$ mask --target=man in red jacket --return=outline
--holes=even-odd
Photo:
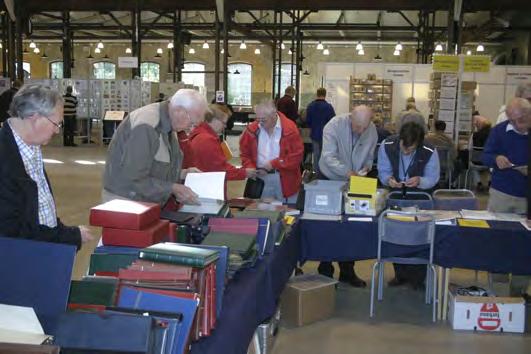
[[[205,121],[194,129],[188,138],[190,148],[193,152],[193,166],[204,172],[211,172],[226,171],[226,180],[243,180],[247,178],[254,178],[257,171],[253,168],[236,167],[227,161],[220,144],[219,136],[223,131],[231,114],[227,107],[219,104],[211,104],[209,108],[211,112],[207,112],[205,116]]]
[[[245,168],[256,168],[258,176],[264,180],[264,189],[261,198],[272,198],[289,203],[295,203],[301,182],[300,164],[302,160],[304,148],[297,126],[282,113],[277,111],[273,101],[267,101],[259,104],[255,107],[256,121],[252,122],[242,134],[240,138],[240,157]]]

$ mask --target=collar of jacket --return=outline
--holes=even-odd
[[[285,137],[290,136],[296,131],[298,135],[298,130],[288,129],[290,128],[286,126],[286,121],[290,121],[289,120],[282,112],[277,112],[278,119],[280,119],[281,131],[281,137]],[[248,125],[247,130],[250,133],[258,137],[258,136],[260,132],[260,127],[259,122],[255,121]]]
[[[195,128],[191,133],[189,136],[190,141],[191,140],[201,133],[205,133],[213,136],[217,138],[218,138],[218,136],[214,130],[212,128],[207,122],[203,122]]]
[[[169,115],[169,101],[164,101],[159,103],[159,116],[160,118],[158,127],[162,132],[167,133],[171,133],[172,129],[171,123]]]

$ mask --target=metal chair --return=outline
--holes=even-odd
[[[468,188],[468,180],[470,171],[476,171],[479,173],[485,171],[489,171],[489,167],[482,164],[476,163],[481,160],[483,152],[483,147],[479,147],[473,146],[473,141],[471,135],[469,142],[469,152],[468,167],[465,173],[464,188]]]
[[[438,147],[437,150],[439,159],[440,169],[440,177],[439,181],[440,183],[448,181],[448,188],[451,188],[452,177],[452,173],[453,167],[452,169],[453,162],[450,158],[450,150]]]
[[[406,192],[405,196],[401,191],[394,191],[387,194],[386,208],[392,208],[396,207],[400,208],[405,207],[412,207],[416,206],[417,208],[426,210],[430,210],[434,209],[434,205],[433,200],[430,194],[426,192],[414,191]]]
[[[378,231],[378,244],[377,259],[373,266],[372,272],[371,283],[370,317],[374,317],[374,307],[375,277],[376,271],[378,271],[378,299],[380,302],[383,298],[384,264],[390,262],[402,264],[427,265],[427,272],[425,301],[427,305],[432,301],[433,307],[432,320],[436,322],[437,296],[437,273],[433,261],[434,240],[435,230],[435,224],[433,216],[425,214],[421,214],[398,212],[390,210],[386,210],[379,216]],[[428,257],[421,257],[417,256],[407,257],[395,257],[386,250],[385,244],[389,245],[391,244],[405,246],[425,246],[429,247],[429,253]],[[391,214],[400,217],[412,218],[409,220],[401,220],[390,218]]]
[[[467,189],[437,189],[433,194],[434,205],[436,210],[451,210],[458,211],[464,209],[475,210],[479,210],[479,202],[477,198],[473,192]]]

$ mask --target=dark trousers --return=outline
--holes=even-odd
[[[348,261],[344,262],[338,262],[340,271],[339,276],[340,278],[351,279],[355,274],[354,267],[355,263],[354,261]],[[334,267],[332,262],[320,262],[318,269],[319,274],[321,274],[333,278],[334,271]]]
[[[63,138],[64,147],[65,146],[72,146],[74,143],[74,134],[76,127],[76,117],[74,116],[64,116]]]
[[[413,284],[420,284],[424,283],[426,276],[426,265],[413,265],[399,264],[393,263],[395,274],[395,278],[401,281],[407,282]]]

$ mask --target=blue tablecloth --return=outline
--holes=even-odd
[[[275,313],[278,298],[294,269],[299,258],[300,241],[298,225],[295,225],[291,233],[280,246],[276,248],[274,253],[257,262],[255,267],[238,273],[229,283],[225,291],[222,311],[212,335],[192,344],[192,354],[205,353],[246,353],[254,332],[258,325]]]
[[[488,221],[491,227],[487,229],[441,225],[436,226],[434,257],[434,263],[447,268],[457,267],[494,272],[527,275],[531,274],[531,232],[527,231],[521,224],[512,222]],[[362,260],[376,258],[377,250],[377,222],[344,222],[308,220],[300,220],[301,243],[300,260],[333,261]],[[413,252],[411,248],[396,247],[393,255],[400,256]]]

